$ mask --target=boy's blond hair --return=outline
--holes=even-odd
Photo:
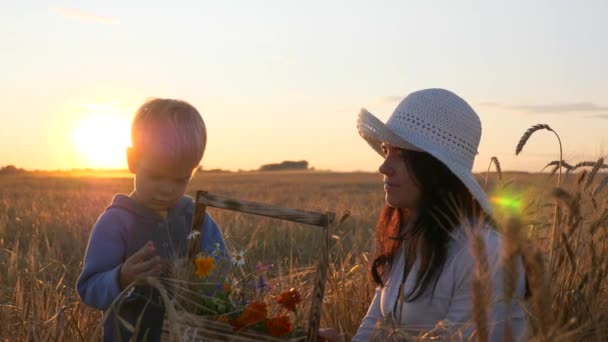
[[[154,98],[143,103],[136,112],[131,127],[131,134],[132,146],[137,153],[142,154],[152,153],[156,155],[162,155],[170,158],[176,162],[196,167],[202,159],[205,150],[207,137],[206,127],[201,115],[193,105],[181,100]]]

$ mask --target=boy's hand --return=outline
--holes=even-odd
[[[149,276],[157,277],[161,275],[161,260],[159,256],[154,256],[156,250],[152,241],[148,241],[143,247],[124,262],[119,275],[119,282],[121,290],[123,289],[132,283],[143,279]]]

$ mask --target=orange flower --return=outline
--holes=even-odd
[[[265,326],[267,330],[269,335],[277,337],[281,337],[289,334],[292,330],[292,324],[287,316],[281,316],[268,319],[265,320]]]
[[[281,304],[286,309],[291,311],[295,311],[296,305],[300,303],[301,301],[301,297],[299,293],[294,289],[293,288],[288,291],[281,293],[277,299],[277,303]]]
[[[264,321],[267,317],[267,304],[260,302],[255,302],[255,301],[248,304],[240,316],[231,322],[231,323],[237,330],[242,328],[251,326]]]
[[[230,293],[232,291],[232,287],[230,283],[224,283],[222,287],[223,289],[226,293]]]
[[[206,257],[200,256],[196,258],[195,259],[195,268],[196,266],[195,274],[199,276],[200,277],[205,277],[209,275],[214,268],[215,266],[215,261],[213,257]]]
[[[267,305],[264,303],[255,301],[248,304],[240,317],[244,318],[246,322],[253,324],[260,322],[267,318]]]
[[[239,317],[228,322],[233,327],[235,331],[242,329],[245,325],[243,319],[240,317]]]

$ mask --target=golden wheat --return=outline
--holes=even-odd
[[[115,193],[128,193],[133,185],[131,178],[0,177],[0,341],[89,341],[99,339],[102,314],[80,303],[74,287],[91,227]],[[549,265],[544,256],[548,255],[551,213],[547,205],[552,199],[545,183],[546,175],[505,174],[501,187],[512,187],[526,193],[526,201],[520,217],[522,227],[535,226],[535,233],[529,240],[524,234],[507,236],[505,247],[512,251],[517,244],[523,255],[530,295],[527,301],[530,341],[578,340],[601,341],[603,336],[608,336],[608,206],[605,176],[591,194],[582,190],[585,184],[566,184],[555,199],[563,209],[555,247],[555,262]],[[232,197],[317,211],[350,212],[350,218],[332,232],[330,267],[323,310],[323,326],[337,327],[348,339],[354,335],[370,303],[374,287],[367,275],[376,217],[385,203],[377,174],[355,173],[286,173],[259,173],[197,174],[188,190],[191,195],[197,190],[206,190]],[[312,263],[317,257],[315,248],[307,241],[316,241],[314,230],[209,209],[221,226],[232,249],[248,249],[247,256],[253,260],[276,263],[282,269],[280,282],[311,288]],[[485,267],[482,260],[477,268],[480,272],[474,286],[477,325],[483,336],[484,314],[488,310],[487,285],[482,271]],[[401,337],[403,330],[394,325],[384,336]],[[506,276],[505,288],[509,293],[512,280]],[[414,339],[433,339],[430,332],[425,336],[414,336]],[[448,327],[440,324],[436,329],[446,331]],[[457,332],[451,332],[457,342]]]

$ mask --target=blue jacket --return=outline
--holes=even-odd
[[[119,284],[119,274],[124,261],[144,246],[147,241],[153,241],[159,256],[164,260],[187,255],[188,241],[194,209],[194,199],[184,195],[174,207],[169,209],[166,218],[125,195],[118,194],[113,199],[112,203],[100,216],[92,229],[85,255],[83,269],[77,282],[77,290],[82,302],[94,308],[105,311],[104,332],[104,341],[129,341],[132,334],[120,324],[111,306],[121,292]],[[160,341],[164,314],[164,310],[157,292],[148,287],[139,286],[125,299],[120,307],[119,315],[134,326],[141,315],[141,324],[136,340]],[[206,213],[203,224],[201,251],[211,254],[218,245],[221,253],[226,253],[225,243],[219,228],[210,215]]]

